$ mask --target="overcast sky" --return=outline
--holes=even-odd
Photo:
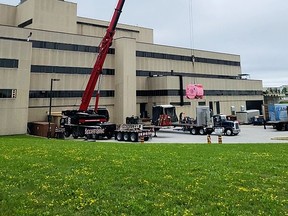
[[[119,22],[121,23],[146,27],[154,29],[154,42],[158,44],[212,51],[227,53],[237,54],[241,56],[241,61],[242,73],[246,74],[250,74],[250,79],[256,79],[263,80],[263,86],[275,86],[288,85],[288,0],[189,0],[126,0]],[[114,11],[117,0],[69,0],[78,4],[78,16],[104,20],[109,21]],[[21,1],[19,0],[0,0],[0,3],[16,5]]]

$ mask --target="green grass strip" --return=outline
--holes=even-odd
[[[5,136],[0,138],[0,215],[126,215],[236,215],[288,215],[288,144],[211,144],[161,144],[109,143],[78,141],[58,140],[25,136]]]

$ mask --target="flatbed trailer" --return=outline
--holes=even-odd
[[[267,125],[271,125],[278,131],[288,131],[288,121],[267,121],[266,125],[267,123]]]
[[[183,131],[189,131],[192,135],[201,134],[199,135],[211,134],[214,130],[213,126],[207,125],[209,126],[203,125],[198,125],[194,123],[184,123],[178,122],[180,123],[172,123],[172,126],[175,127],[181,127]]]
[[[121,124],[123,125],[119,125],[117,129],[115,131],[115,140],[120,141],[126,141],[137,142],[142,140],[143,141],[147,141],[150,139],[152,139],[152,136],[154,132],[153,128],[145,129],[142,124]]]

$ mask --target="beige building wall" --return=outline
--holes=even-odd
[[[187,72],[201,74],[206,74],[225,75],[238,76],[241,72],[241,67],[233,67],[225,65],[210,64],[204,63],[195,62],[194,65],[192,62],[184,61],[167,60],[163,59],[147,58],[143,59],[141,58],[137,63],[137,69],[140,70],[144,69],[147,70],[166,71],[183,72]],[[137,43],[137,50],[159,53],[166,53],[171,55],[190,56],[194,55],[195,57],[204,58],[219,59],[223,60],[240,62],[240,56],[238,55],[222,53],[204,51],[200,50],[194,50],[182,48],[160,45],[151,44],[143,43]]]
[[[13,25],[11,26],[15,25],[16,15],[17,8],[14,6],[7,5],[3,4],[0,3],[0,12],[1,10],[0,17],[0,24],[3,25]]]
[[[0,135],[21,134],[25,134],[27,130],[28,114],[29,85],[30,83],[30,72],[31,60],[32,48],[31,43],[26,42],[12,41],[0,39],[0,59],[18,59],[18,68],[1,68],[0,73],[0,89],[12,89],[16,91],[16,98],[0,98]]]
[[[115,38],[120,38],[124,37],[135,38],[137,42],[149,43],[153,43],[153,29],[146,28],[135,26],[127,25],[119,23],[116,28],[116,33],[114,37]],[[81,17],[77,17],[77,33],[81,35],[83,35],[95,37],[101,37],[101,38],[105,35],[109,22],[107,21],[90,19]]]
[[[30,0],[22,3],[17,6],[16,24],[17,26],[31,20],[31,24],[27,25],[29,28],[60,32],[71,33],[76,33],[77,31],[76,18],[77,20],[77,5],[71,2],[50,0]]]

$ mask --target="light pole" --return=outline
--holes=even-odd
[[[48,128],[47,137],[50,138],[51,138],[51,116],[52,118],[51,113],[52,101],[52,97],[53,83],[55,81],[60,81],[60,79],[51,79],[50,88],[50,97],[49,106],[48,121]]]

